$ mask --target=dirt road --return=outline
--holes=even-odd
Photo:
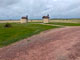
[[[64,28],[54,29],[47,31],[43,32],[37,35],[31,37],[27,39],[21,40],[23,41],[18,42],[6,47],[2,48],[0,48],[0,60],[80,60],[80,27],[68,27]]]

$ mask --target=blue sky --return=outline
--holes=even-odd
[[[22,15],[23,16],[24,16],[28,15],[29,17],[29,19],[41,19],[43,15],[45,15],[49,14],[51,18],[80,18],[80,0],[0,0],[0,19],[20,19]]]

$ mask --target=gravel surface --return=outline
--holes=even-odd
[[[43,32],[37,35],[35,35],[31,37],[20,41],[12,44],[12,45],[2,48],[0,48],[0,60],[80,60],[80,27],[64,27],[66,28],[61,28],[53,29],[46,31]]]

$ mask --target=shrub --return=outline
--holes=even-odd
[[[12,27],[10,23],[7,23],[3,26],[7,28]]]

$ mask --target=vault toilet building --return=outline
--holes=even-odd
[[[28,21],[28,16],[24,17],[22,17],[20,21],[22,23],[27,23]]]
[[[49,23],[49,18],[50,18],[48,14],[47,16],[43,16],[42,19],[43,19],[43,23]]]

